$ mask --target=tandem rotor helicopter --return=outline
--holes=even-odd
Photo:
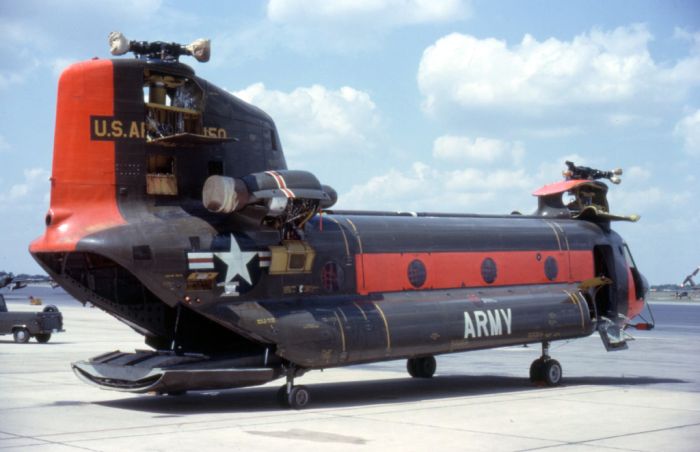
[[[532,215],[485,215],[438,213],[405,213],[332,210],[338,194],[309,172],[287,169],[280,137],[271,116],[199,77],[178,58],[188,54],[203,62],[209,60],[209,41],[199,40],[186,46],[173,43],[128,41],[120,32],[109,35],[112,54],[135,53],[134,59],[93,59],[66,68],[59,80],[50,206],[44,234],[30,245],[30,252],[52,278],[81,303],[92,303],[141,333],[152,350],[129,352],[115,351],[71,364],[78,377],[103,388],[140,393],[180,394],[190,390],[234,388],[262,384],[278,378],[287,378],[277,395],[281,404],[298,409],[308,404],[311,392],[294,381],[309,370],[405,358],[409,375],[429,379],[437,369],[434,355],[532,343],[542,344],[542,352],[529,369],[530,380],[556,386],[562,379],[562,366],[548,354],[550,342],[599,334],[608,350],[626,349],[626,326],[648,329],[654,325],[630,322],[644,307],[648,286],[623,239],[610,228],[613,221],[638,219],[610,214],[603,178],[618,184],[621,170],[605,172],[568,163],[565,180],[537,190],[538,207]]]

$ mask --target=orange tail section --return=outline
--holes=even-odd
[[[80,239],[92,233],[125,223],[116,202],[115,159],[115,145],[113,141],[95,141],[91,139],[92,116],[112,116],[114,112],[114,74],[112,61],[107,60],[94,60],[73,65],[64,71],[59,82],[53,165],[51,181],[51,195],[50,208],[46,218],[46,232],[29,246],[31,253],[73,251]]]

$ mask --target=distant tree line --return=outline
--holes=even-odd
[[[34,274],[34,275],[22,273],[20,274],[15,274],[11,272],[0,270],[0,275],[6,275],[11,274],[15,277],[13,278],[22,279],[49,279],[48,275],[46,274]]]

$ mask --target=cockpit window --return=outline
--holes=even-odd
[[[629,249],[627,245],[628,244],[624,244],[622,248],[622,251],[628,266],[631,268],[636,268],[636,265]]]

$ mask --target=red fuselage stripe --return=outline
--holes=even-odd
[[[266,171],[267,174],[273,177],[278,187],[284,194],[288,198],[294,198],[295,196],[293,192],[287,188],[286,183],[284,179],[280,174],[275,171]]]
[[[273,177],[276,183],[280,189],[286,188],[286,185],[283,178],[276,172],[274,171],[266,171],[267,174]]]
[[[357,268],[356,279],[358,293],[389,292],[409,290],[439,289],[557,283],[581,281],[593,277],[594,273],[593,253],[584,249],[574,251],[517,251],[412,253],[369,253],[356,255]],[[409,280],[409,264],[415,260],[421,260],[426,270],[425,281],[420,287],[414,287]],[[492,283],[487,283],[482,274],[482,264],[486,258],[492,259],[496,267],[496,277]],[[550,279],[545,272],[545,263],[548,256],[556,260],[556,276]]]

